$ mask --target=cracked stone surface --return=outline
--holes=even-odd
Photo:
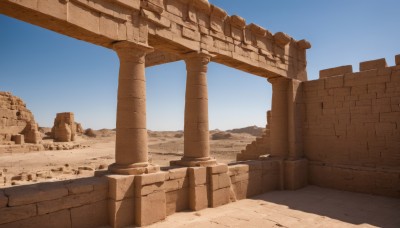
[[[171,215],[164,221],[148,226],[153,228],[166,227],[188,227],[192,228],[201,227],[356,227],[400,227],[400,199],[369,195],[322,188],[314,186],[309,186],[297,191],[279,191],[267,193],[250,199],[241,200],[233,203],[216,208],[210,208],[196,212],[182,212]]]

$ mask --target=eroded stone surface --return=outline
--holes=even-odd
[[[57,113],[56,117],[54,121],[54,125],[52,129],[52,136],[56,142],[66,142],[75,141],[75,138],[77,134],[77,123],[75,123],[74,115],[75,114],[70,112],[66,112],[64,113]],[[80,128],[82,127],[79,124]],[[78,130],[81,131],[81,129]]]
[[[18,97],[14,96],[8,92],[0,92],[0,143],[10,141],[13,139],[18,139],[18,137],[12,137],[15,135],[22,134],[24,137],[24,142],[30,143],[38,143],[42,140],[36,123],[33,115],[30,110],[27,109],[25,103]],[[19,142],[16,144],[22,144],[23,142]]]

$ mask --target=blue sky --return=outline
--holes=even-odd
[[[9,91],[22,98],[33,113],[40,126],[51,126],[57,112],[71,111],[75,113],[76,121],[81,122],[85,128],[115,128],[115,120],[118,68],[118,59],[115,53],[111,50],[86,43],[22,22],[0,15],[0,91]],[[253,22],[273,32],[282,31],[299,40],[304,38],[312,42],[312,49],[307,51],[309,80],[317,79],[319,70],[336,66],[352,64],[354,71],[358,71],[358,62],[385,57],[389,65],[394,65],[394,56],[400,53],[400,0],[281,0],[277,1],[259,0],[246,1],[240,0],[210,0],[210,2],[226,10],[230,15],[235,14],[244,17],[248,23]],[[265,79],[214,63],[210,63],[208,76],[209,90],[209,111],[210,129],[227,129],[252,125],[265,126],[265,111],[270,109],[271,93],[271,86]],[[146,69],[148,128],[152,130],[175,130],[183,128],[183,120],[185,85],[185,66],[182,61]]]

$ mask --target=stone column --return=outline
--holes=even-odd
[[[277,77],[268,79],[268,80],[272,85],[272,97],[271,120],[270,128],[271,134],[271,155],[275,157],[286,158],[288,154],[288,95],[288,86],[290,80],[282,77]]]
[[[302,100],[302,87],[301,81],[292,78],[289,82],[287,95],[288,99],[288,156],[288,160],[296,160],[300,159],[304,156],[303,151],[302,122],[302,114],[301,110]]]
[[[187,72],[187,76],[185,102],[184,133],[184,155],[182,159],[178,161],[173,161],[170,163],[174,165],[191,166],[207,166],[217,163],[210,157],[209,138],[208,104],[207,75],[207,66],[210,60],[211,56],[205,53],[199,53],[191,53],[184,56]]]
[[[145,55],[153,50],[151,47],[122,41],[114,44],[113,49],[117,52],[120,62],[118,89],[117,116],[116,123],[116,139],[115,156],[116,162],[108,168],[114,173],[121,174],[141,174],[155,171],[156,167],[149,165],[148,160],[147,132],[146,125],[146,91],[145,68]]]

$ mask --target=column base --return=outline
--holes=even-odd
[[[157,165],[146,163],[137,163],[129,165],[122,165],[114,163],[113,163],[108,168],[110,172],[115,174],[130,175],[138,175],[143,174],[154,173],[160,171],[160,167]]]
[[[170,161],[170,165],[173,166],[193,167],[205,167],[210,166],[218,164],[217,163],[215,159],[207,158],[186,158],[184,157],[180,160]]]

